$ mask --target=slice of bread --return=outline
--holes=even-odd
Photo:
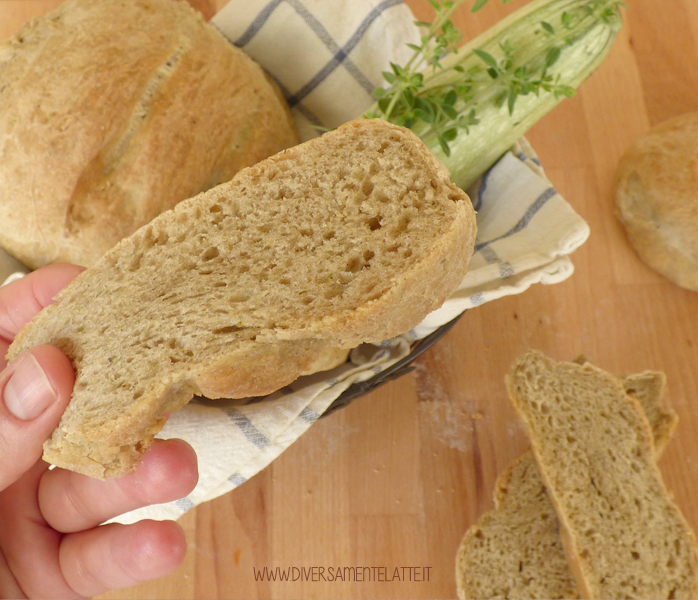
[[[513,462],[497,479],[494,498],[495,508],[487,512],[466,533],[459,548],[456,563],[456,576],[458,595],[461,600],[493,598],[523,599],[528,598],[578,598],[579,594],[565,556],[559,530],[559,522],[532,453],[526,452]],[[624,389],[638,399],[650,422],[657,454],[661,452],[673,433],[678,420],[675,412],[663,405],[663,392],[666,378],[663,373],[648,371],[623,378]]]
[[[10,360],[37,344],[53,344],[64,350],[77,367],[74,395],[57,430],[45,446],[46,461],[97,477],[118,476],[133,468],[162,422],[163,413],[182,407],[195,394],[210,398],[260,396],[281,388],[309,369],[328,348],[350,348],[362,342],[383,340],[407,331],[443,302],[460,284],[472,253],[476,230],[475,215],[467,195],[450,182],[448,172],[418,138],[408,130],[377,120],[357,120],[242,171],[231,181],[180,204],[117,245],[61,292],[56,301],[22,330],[8,352]]]
[[[88,266],[120,240],[178,202],[231,179],[236,172],[299,142],[289,110],[276,85],[251,58],[230,42],[183,0],[66,0],[53,11],[26,24],[18,33],[0,45],[0,246],[33,269],[60,260]]]
[[[494,498],[496,507],[482,515],[476,523],[468,529],[459,547],[456,558],[456,584],[460,600],[504,598],[517,599],[578,598],[577,588],[567,562],[559,532],[559,523],[532,453],[526,452],[515,460],[497,479]]]
[[[664,484],[657,465],[650,426],[637,399],[627,393],[619,379],[589,364],[558,363],[535,351],[529,351],[515,363],[507,377],[509,394],[527,429],[536,462],[560,523],[560,533],[565,554],[580,595],[587,598],[695,598],[698,594],[698,557],[695,537]]]

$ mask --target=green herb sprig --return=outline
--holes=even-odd
[[[576,45],[589,44],[594,52],[606,52],[606,47],[596,48],[597,41],[589,42],[585,38],[599,37],[599,25],[607,29],[606,38],[612,39],[621,24],[620,11],[626,5],[620,0],[535,0],[512,29],[509,22],[504,22],[478,47],[479,38],[464,48],[457,49],[463,35],[451,21],[452,14],[466,0],[429,0],[437,15],[432,23],[417,21],[416,25],[423,30],[419,44],[409,44],[414,53],[404,67],[391,63],[391,70],[382,74],[388,86],[373,91],[377,102],[364,116],[371,118],[381,118],[412,129],[434,150],[438,148],[446,159],[451,156],[453,143],[463,134],[467,135],[482,122],[482,114],[505,107],[508,114],[512,119],[521,97],[549,95],[556,103],[562,99],[573,96],[580,81],[577,73],[569,73],[571,62],[568,58],[561,70],[554,69],[562,57],[577,53]],[[476,0],[470,12],[482,9],[489,0]]]

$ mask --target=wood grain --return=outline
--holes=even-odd
[[[521,295],[500,300],[470,311],[444,339],[419,359],[413,373],[387,385],[321,421],[268,468],[235,491],[194,510],[180,519],[189,540],[189,553],[181,568],[163,580],[103,595],[102,599],[295,598],[455,598],[454,565],[455,551],[466,528],[491,506],[494,481],[508,463],[527,448],[527,441],[506,396],[503,378],[514,358],[532,346],[562,361],[583,353],[600,366],[619,375],[653,368],[667,372],[669,402],[680,415],[680,424],[660,463],[667,483],[694,529],[698,529],[698,514],[693,510],[698,484],[698,295],[678,288],[644,266],[630,248],[613,214],[612,190],[616,165],[624,150],[654,123],[698,108],[698,7],[694,0],[675,0],[660,10],[654,0],[630,0],[626,24],[605,63],[572,98],[543,119],[528,135],[556,188],[590,224],[593,235],[573,257],[577,272],[567,281],[553,286],[538,285]],[[395,567],[428,567],[428,581],[310,581],[280,582],[256,581],[252,568],[383,567],[392,575]],[[55,7],[60,0],[0,0],[0,35],[7,36],[31,16]],[[486,9],[472,16],[464,8],[454,16],[469,38],[525,2],[518,0],[504,6],[493,0]],[[432,19],[428,0],[407,0],[419,19]],[[227,0],[217,0],[201,4],[207,16]]]

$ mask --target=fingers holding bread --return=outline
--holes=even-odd
[[[96,527],[106,521],[132,510],[149,505],[173,501],[184,497],[192,491],[198,479],[196,454],[189,444],[180,440],[156,440],[144,457],[137,470],[121,478],[116,478],[103,482],[74,472],[58,469],[47,471],[41,479],[38,497],[42,516],[53,529],[62,533],[78,532]]]
[[[58,292],[77,276],[84,269],[75,265],[61,263],[48,266],[0,288],[0,366],[6,366],[6,354],[10,344],[23,326],[30,321],[41,310],[52,303]]]

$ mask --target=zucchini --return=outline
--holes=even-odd
[[[452,180],[461,188],[467,189],[540,119],[565,98],[574,95],[575,90],[602,63],[622,25],[621,7],[625,6],[618,0],[534,0],[475,39],[443,58],[431,59],[432,67],[418,74],[392,64],[393,72],[383,74],[392,87],[375,91],[378,101],[363,115],[368,118],[382,118],[410,128],[426,143],[450,171]],[[443,2],[451,12],[457,4]],[[452,41],[452,25],[447,30]]]

